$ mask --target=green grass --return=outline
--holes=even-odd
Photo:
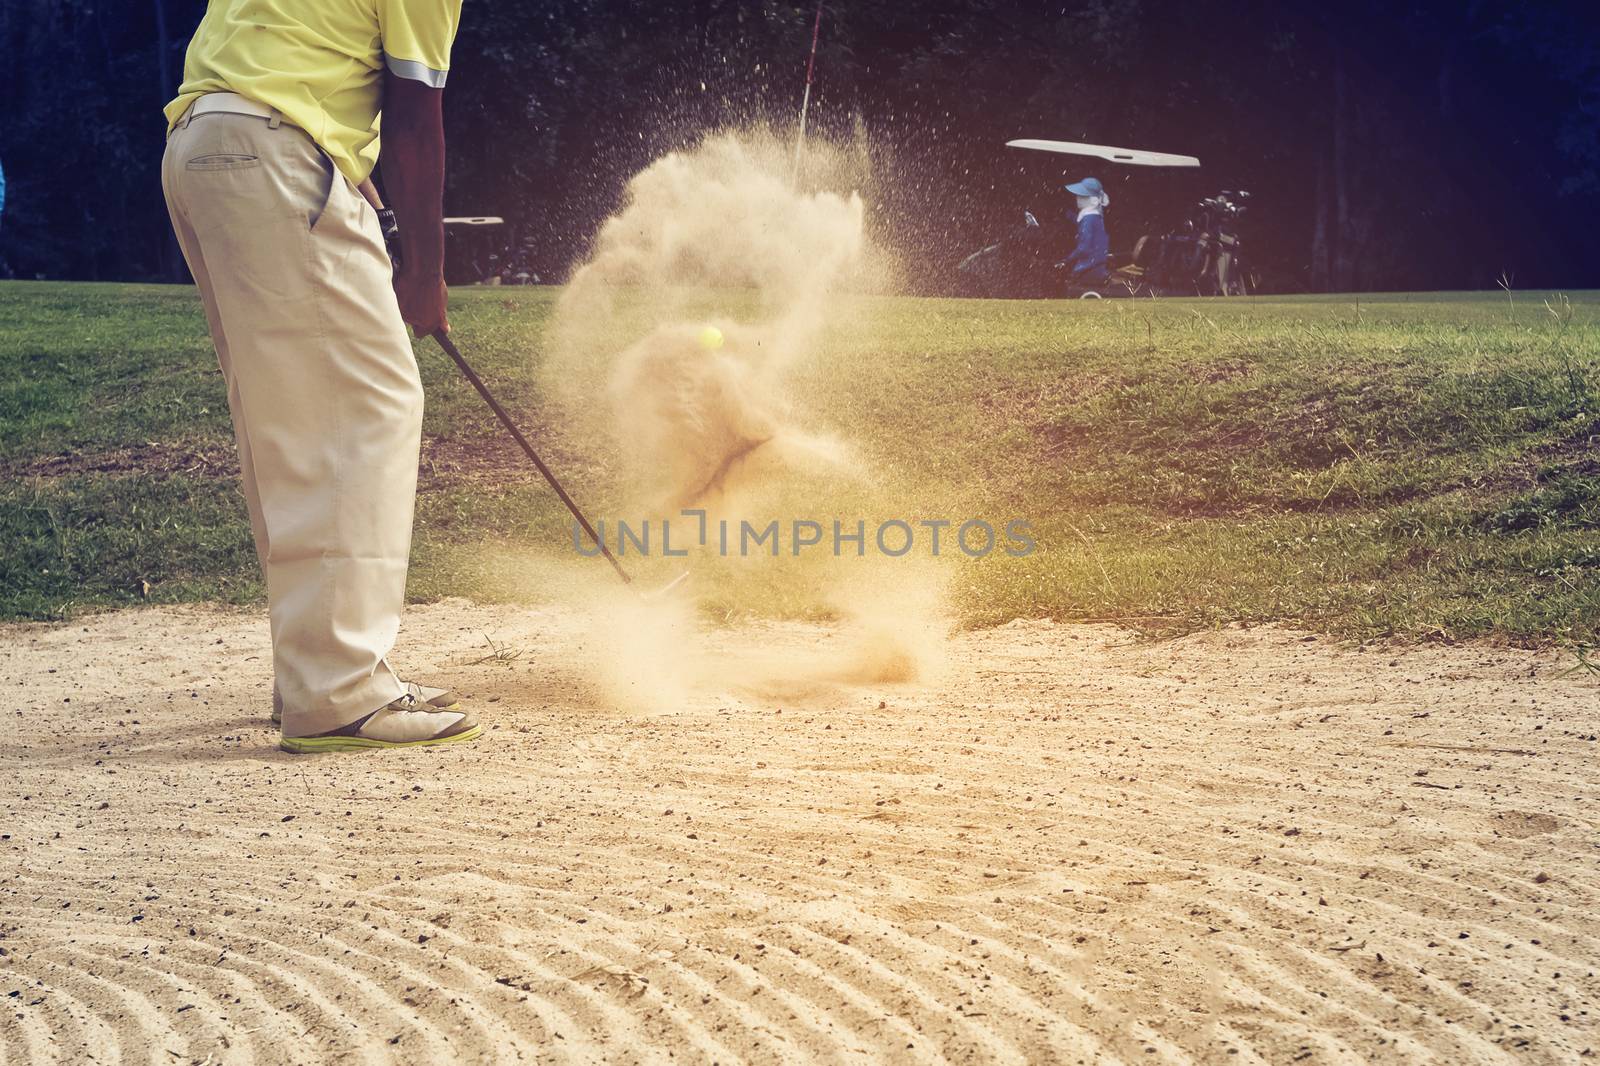
[[[984,625],[1022,616],[1122,620],[1157,632],[1276,619],[1336,634],[1593,642],[1600,619],[1600,378],[1600,296],[1433,294],[1413,297],[1263,298],[1245,301],[1003,302],[877,298],[848,300],[794,387],[808,424],[850,441],[872,474],[868,482],[799,491],[777,502],[811,501],[798,517],[1030,519],[1040,550],[1027,558],[950,559],[952,597],[965,622]],[[0,284],[0,617],[59,618],[83,608],[149,601],[258,600],[262,591],[237,489],[224,395],[194,293],[174,287]],[[418,345],[429,402],[411,596],[539,600],[572,553],[559,505],[509,451],[488,414],[439,353]],[[461,345],[597,513],[614,514],[623,494],[611,441],[552,420],[537,371],[555,294],[545,290],[465,290],[454,293],[452,318]],[[824,615],[822,569],[786,562],[760,567],[708,560],[694,566],[711,614]]]

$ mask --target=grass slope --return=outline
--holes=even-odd
[[[1162,632],[1235,621],[1283,620],[1343,635],[1472,636],[1592,642],[1600,611],[1600,459],[1595,456],[1600,297],[1438,295],[1348,298],[1264,298],[1242,301],[1005,302],[876,298],[849,301],[795,388],[809,421],[850,441],[873,472],[872,484],[841,487],[828,501],[838,515],[858,517],[1030,519],[1041,550],[1026,558],[954,559],[953,597],[967,623],[994,623],[1021,616],[1118,619]],[[224,394],[193,291],[179,288],[11,283],[0,286],[0,617],[57,618],[90,606],[203,599],[250,603],[262,595],[235,476]],[[418,345],[429,401],[411,595],[538,598],[551,561],[571,555],[562,512],[441,355]],[[621,498],[610,441],[548,423],[535,370],[555,294],[547,290],[457,291],[452,316],[461,343],[580,495],[604,515]],[[708,610],[783,615],[825,614],[827,604],[775,577],[714,562],[704,565]]]

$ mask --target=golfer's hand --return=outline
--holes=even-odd
[[[425,337],[442,330],[448,333],[447,306],[447,289],[440,273],[409,269],[404,264],[395,277],[393,283],[402,317],[418,337]]]

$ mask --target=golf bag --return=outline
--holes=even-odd
[[[1244,191],[1225,191],[1199,202],[1190,217],[1169,233],[1140,236],[1135,245],[1131,263],[1115,272],[1113,278],[1137,294],[1180,296],[1247,295],[1255,286],[1243,257],[1238,222],[1245,212],[1250,194]]]

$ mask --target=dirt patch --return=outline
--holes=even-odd
[[[537,470],[511,437],[502,432],[482,436],[439,438],[425,437],[422,442],[418,486],[419,492],[435,492],[461,487],[494,488],[522,484],[543,483]],[[580,468],[579,458],[525,427],[519,427],[543,459],[571,479],[588,473]]]
[[[455,600],[409,612],[397,666],[462,688],[489,730],[473,748],[344,758],[284,756],[267,724],[269,665],[261,613],[167,608],[102,615],[69,626],[0,628],[0,667],[11,725],[0,746],[0,856],[0,1044],[26,1059],[139,1056],[159,1046],[175,1061],[364,1058],[599,1061],[1334,1062],[1568,1063],[1595,1046],[1600,888],[1592,877],[1599,685],[1553,654],[1470,646],[1358,650],[1278,629],[1217,631],[1154,644],[1115,628],[1023,622],[957,636],[936,683],[860,685],[829,679],[779,692],[713,685],[618,712],[592,681],[595,631],[567,609],[486,608]],[[733,657],[837,648],[841,629],[770,623],[705,634],[707,652]]]
[[[152,442],[144,444],[99,451],[86,451],[54,456],[38,456],[22,461],[0,463],[0,477],[15,479],[40,478],[50,479],[89,475],[164,477],[180,475],[219,478],[236,478],[239,474],[237,454],[231,443],[197,445]]]
[[[237,454],[232,443],[202,446],[158,443],[130,447],[33,458],[22,462],[0,463],[0,477],[21,480],[32,478],[59,479],[92,475],[155,479],[178,476],[231,480],[240,477]],[[540,476],[510,436],[500,435],[423,439],[419,467],[419,492],[435,492],[463,486],[495,487],[537,482]],[[563,470],[574,470],[578,459],[534,435],[530,439],[549,463],[561,462]]]

